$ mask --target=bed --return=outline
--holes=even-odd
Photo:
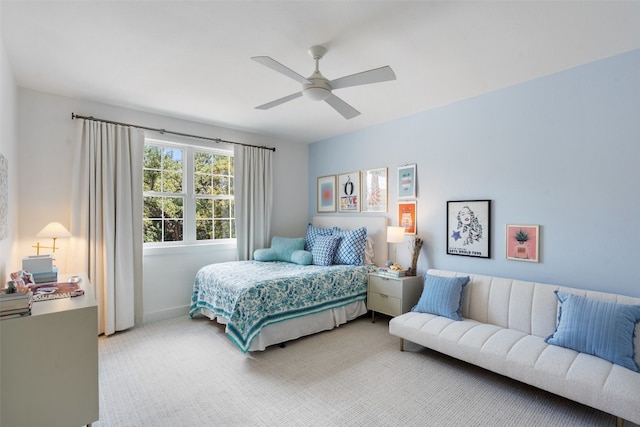
[[[383,265],[387,257],[386,229],[387,217],[318,216],[313,218],[312,225],[317,228],[328,229],[336,227],[344,231],[366,227],[369,246],[374,252],[368,253],[370,264],[356,265],[333,265],[329,266],[305,265],[279,261],[264,262],[256,261],[240,261],[211,264],[201,268],[196,275],[189,316],[204,316],[225,325],[225,333],[242,352],[261,351],[270,346],[337,327],[366,313],[366,290],[368,273],[375,270],[375,265]]]

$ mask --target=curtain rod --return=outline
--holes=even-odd
[[[169,134],[186,137],[212,141],[218,143],[225,143],[249,147],[254,147],[267,150],[276,151],[276,147],[259,146],[237,142],[229,141],[218,138],[213,138],[194,135],[178,132],[136,125],[102,119],[96,118],[92,116],[86,116],[78,115],[72,112],[71,119],[85,119],[100,122],[137,128],[161,133],[162,134]]]

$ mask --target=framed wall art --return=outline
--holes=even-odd
[[[317,177],[317,210],[319,213],[330,212],[336,212],[336,175],[328,175],[328,176]]]
[[[491,232],[490,228],[491,200],[468,200],[466,201],[447,201],[447,254],[454,255],[468,256],[486,258],[490,258],[490,238]]]
[[[398,202],[398,223],[400,227],[404,227],[405,230],[405,234],[412,235],[416,235],[416,201]]]
[[[510,260],[526,261],[531,262],[539,262],[539,225],[506,225],[506,258]]]
[[[380,168],[363,171],[361,173],[361,211],[366,212],[387,212],[387,168]]]
[[[338,175],[338,212],[360,212],[360,173],[357,171],[350,173],[342,174]]]
[[[398,169],[398,199],[405,199],[416,198],[417,191],[416,190],[416,164],[410,164],[408,165],[400,166]]]

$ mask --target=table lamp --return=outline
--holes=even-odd
[[[51,247],[41,246],[39,242],[34,246],[37,250],[38,257],[40,249],[51,249],[54,254],[56,249],[60,249],[56,245],[56,238],[62,238],[71,237],[71,233],[61,224],[58,222],[51,222],[40,231],[36,236],[40,238],[53,238],[53,243]]]
[[[393,263],[397,265],[397,260],[396,251],[397,243],[403,243],[405,236],[405,227],[387,226],[387,242],[393,244],[394,250],[394,259]],[[392,264],[389,261],[388,264]]]

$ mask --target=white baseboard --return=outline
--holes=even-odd
[[[144,323],[149,323],[162,320],[183,316],[188,314],[190,305],[186,305],[184,306],[176,307],[169,309],[146,313],[143,314]]]

